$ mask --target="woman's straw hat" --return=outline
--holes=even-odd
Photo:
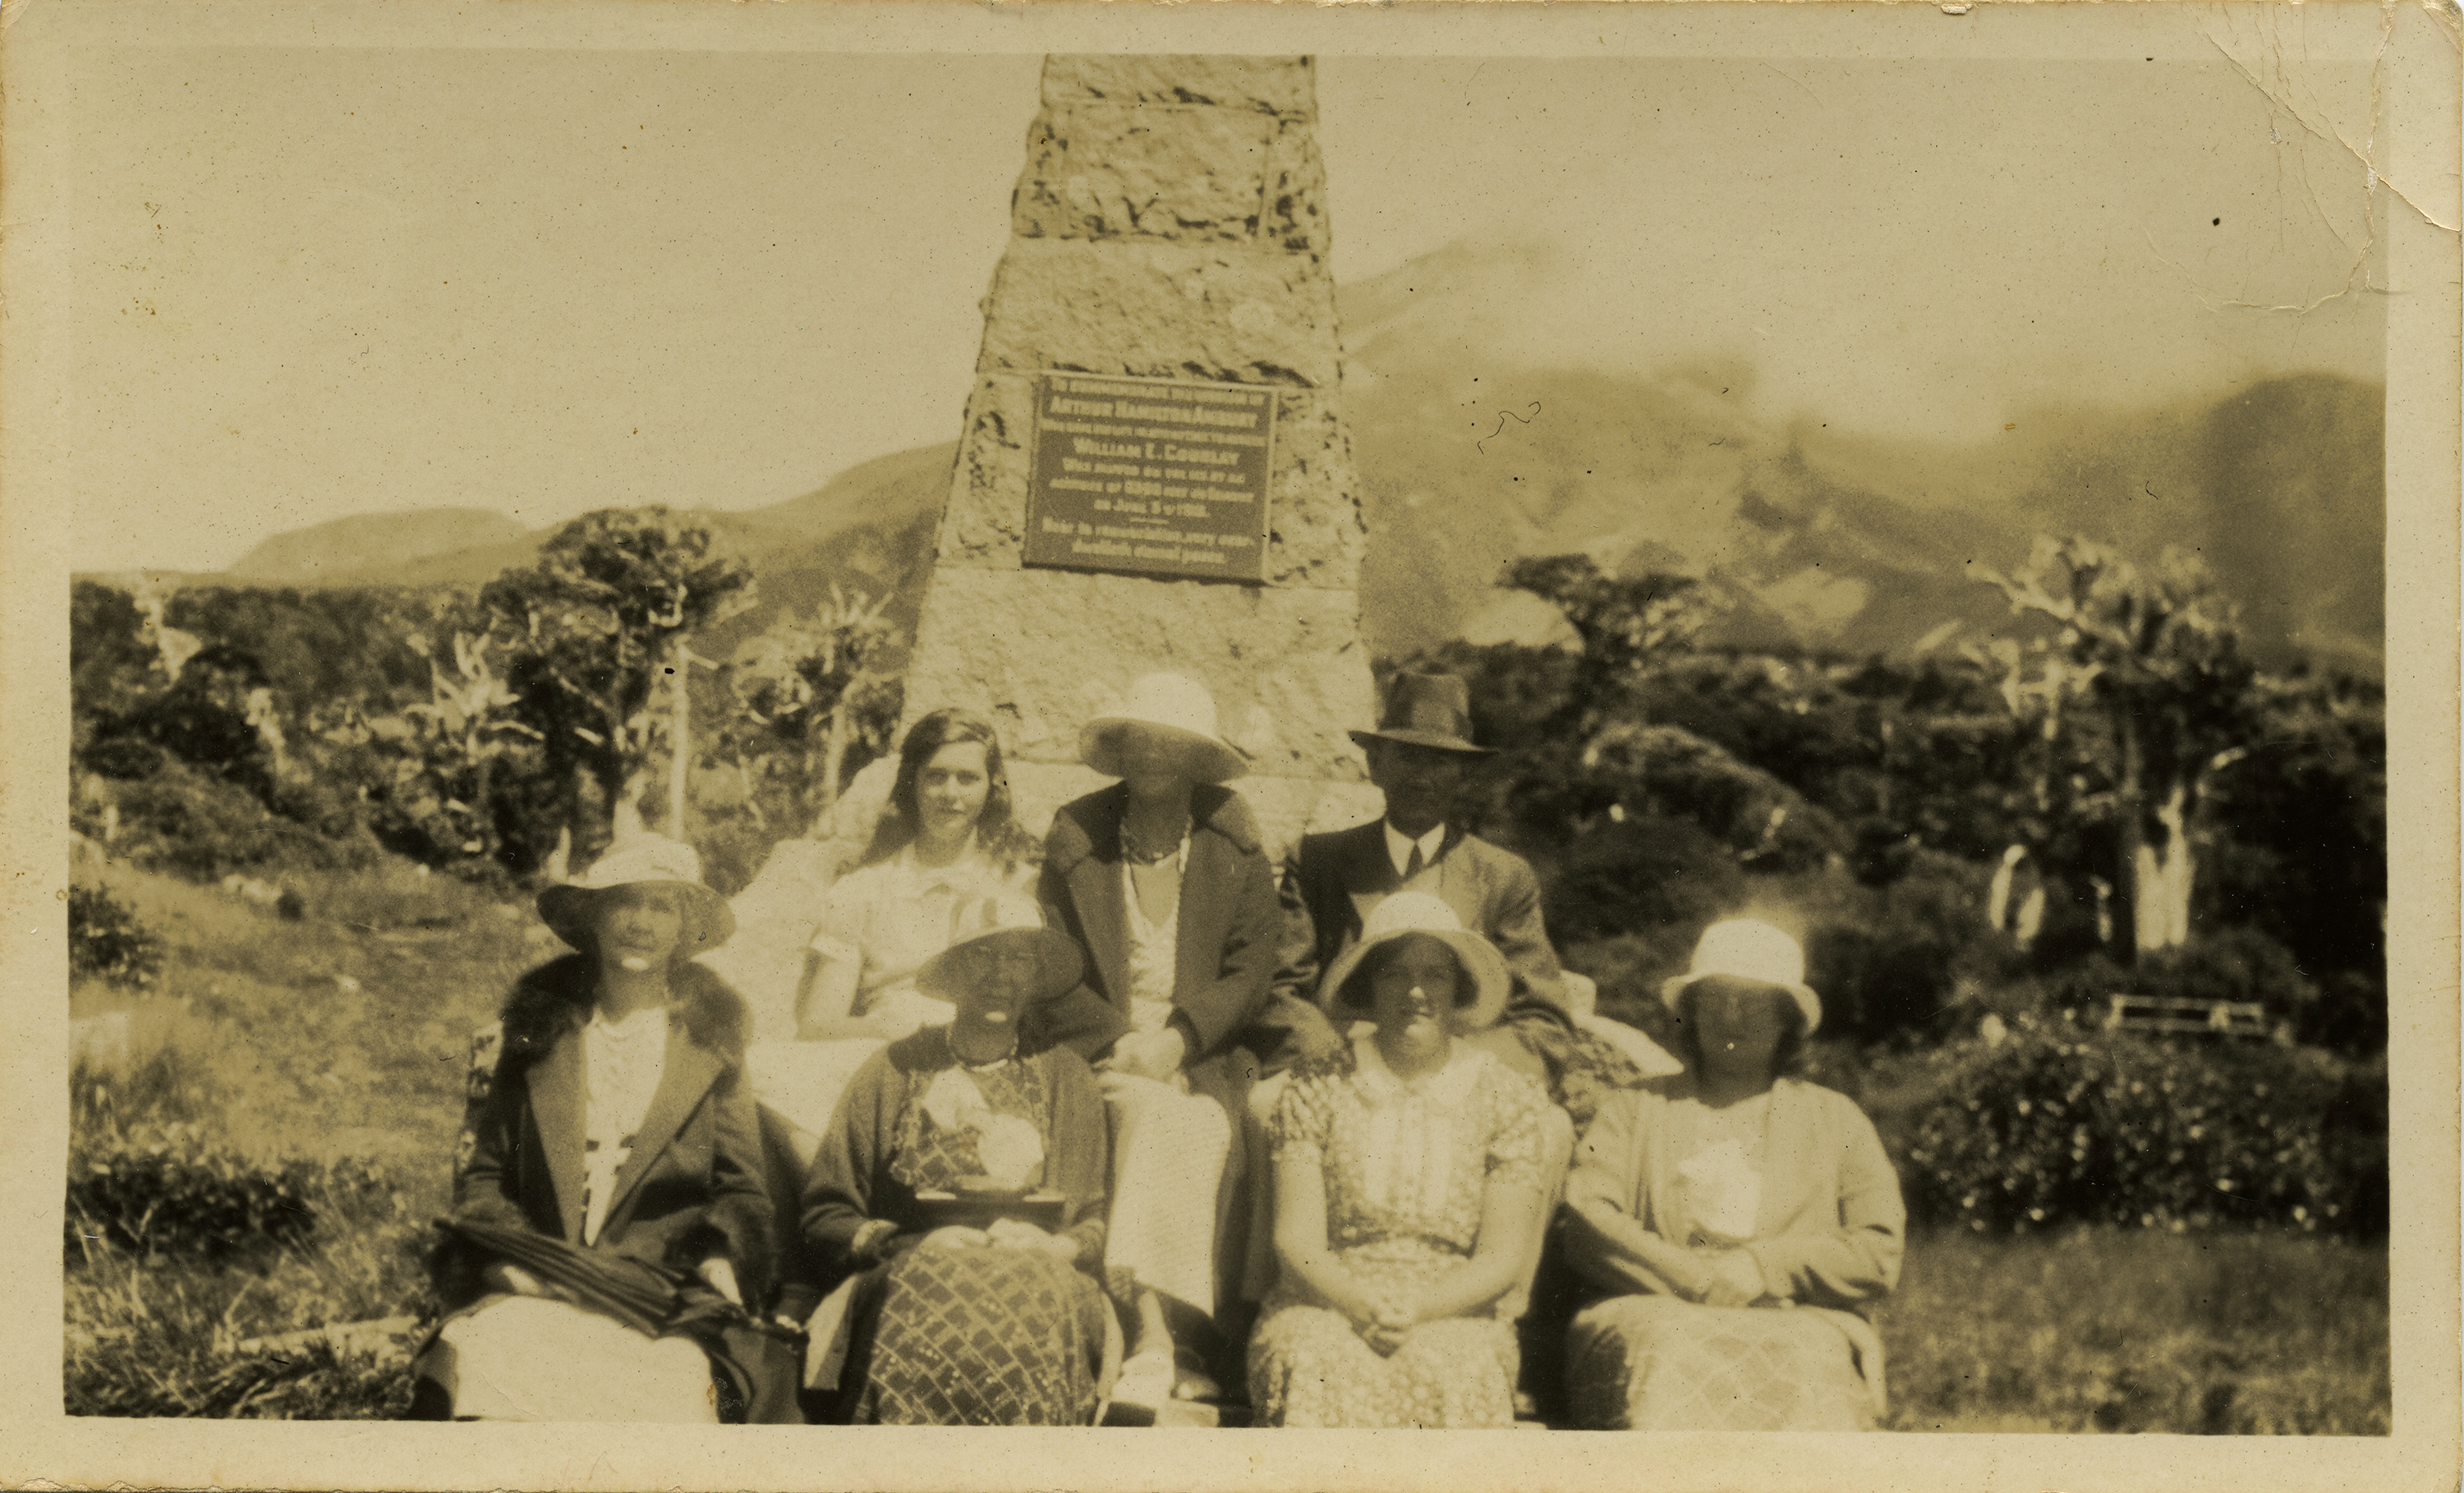
[[[918,991],[942,999],[956,999],[955,985],[963,968],[960,951],[1001,944],[1025,943],[1038,955],[1037,980],[1027,999],[1031,1004],[1050,999],[1076,988],[1083,973],[1083,955],[1074,939],[1045,925],[1040,906],[1030,899],[1013,896],[985,896],[960,900],[953,911],[951,943],[920,967],[913,980]]]
[[[1082,761],[1107,776],[1121,777],[1117,746],[1118,728],[1134,723],[1160,730],[1180,743],[1187,755],[1189,776],[1198,782],[1220,783],[1244,775],[1249,768],[1243,756],[1220,735],[1216,705],[1203,686],[1180,674],[1157,671],[1133,680],[1120,708],[1089,722],[1081,733],[1080,745]]]
[[[1674,1011],[1684,990],[1697,980],[1718,975],[1780,987],[1794,999],[1804,1018],[1804,1033],[1809,1036],[1818,1027],[1822,1014],[1819,997],[1804,980],[1805,955],[1797,940],[1776,926],[1755,919],[1739,918],[1716,922],[1706,929],[1698,942],[1687,973],[1664,980],[1661,993],[1666,1005]]]
[[[1449,946],[1474,986],[1474,999],[1453,1014],[1453,1027],[1462,1032],[1479,1031],[1494,1023],[1502,1014],[1511,990],[1511,976],[1503,954],[1485,938],[1463,928],[1453,908],[1435,895],[1419,892],[1401,892],[1386,897],[1366,916],[1359,940],[1335,957],[1320,986],[1320,1003],[1330,1016],[1360,1015],[1367,1004],[1348,988],[1371,949],[1414,933],[1434,937]]]
[[[702,883],[700,858],[691,845],[648,831],[619,839],[582,875],[539,892],[537,909],[544,924],[575,949],[585,949],[596,905],[608,893],[626,886],[661,885],[680,888],[686,916],[678,946],[681,956],[703,955],[723,945],[735,931],[735,916],[725,900]]]

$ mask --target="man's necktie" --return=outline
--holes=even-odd
[[[1403,879],[1407,883],[1417,878],[1426,867],[1421,848],[1416,842],[1411,847]]]

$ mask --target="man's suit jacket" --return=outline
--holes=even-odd
[[[1358,939],[1366,909],[1401,889],[1402,879],[1391,862],[1381,819],[1346,830],[1305,836],[1287,867],[1282,892],[1291,932],[1277,987],[1298,999],[1316,1004],[1319,979],[1340,952]],[[1508,1009],[1564,1009],[1560,968],[1543,924],[1537,877],[1524,859],[1448,823],[1435,861],[1417,885],[1452,906],[1465,928],[1487,938],[1505,955],[1515,983]]]

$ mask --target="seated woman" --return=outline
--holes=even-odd
[[[958,940],[916,972],[919,991],[952,1004],[954,1020],[891,1043],[858,1070],[807,1176],[803,1221],[805,1241],[833,1270],[855,1278],[815,1316],[808,1386],[839,1394],[833,1420],[854,1423],[968,1425],[1089,1424],[1097,1408],[1110,1309],[1094,1278],[1103,1251],[1107,1144],[1103,1104],[1088,1066],[1070,1048],[1021,1042],[1022,1013],[1077,985],[1081,959],[1072,940],[1045,929],[1031,900],[982,898],[962,907]]]
[[[1274,1167],[1275,1242],[1283,1270],[1248,1349],[1254,1424],[1376,1428],[1510,1427],[1517,1356],[1514,1328],[1499,1306],[1519,1281],[1555,1178],[1543,1175],[1545,1094],[1496,1058],[1456,1037],[1492,1022],[1511,989],[1505,957],[1435,896],[1411,891],[1388,897],[1364,921],[1362,938],[1328,970],[1328,1007],[1340,1020],[1366,1013],[1377,1024],[1331,1061],[1296,1067],[1268,1128]]]
[[[560,1241],[588,1257],[578,1269],[671,1298],[673,1328],[653,1335],[459,1234],[437,1253],[438,1290],[450,1313],[417,1362],[413,1416],[423,1418],[716,1421],[723,1402],[741,1419],[755,1391],[748,1365],[731,1360],[717,1330],[765,1289],[774,1242],[753,1104],[738,1076],[746,1018],[743,1000],[692,957],[725,941],[734,924],[725,903],[700,883],[698,858],[692,847],[647,833],[617,844],[580,880],[545,889],[537,900],[541,919],[578,951],[524,975],[504,1006],[500,1056],[460,1139],[452,1222]],[[520,1255],[559,1255],[548,1245]]]
[[[1270,864],[1246,803],[1222,782],[1246,772],[1245,759],[1218,734],[1214,702],[1199,683],[1175,674],[1151,674],[1133,682],[1121,710],[1088,723],[1079,745],[1086,764],[1123,780],[1063,806],[1054,816],[1038,889],[1052,924],[1078,940],[1086,953],[1086,987],[1037,1016],[1040,1026],[1094,1061],[1111,1115],[1116,1144],[1107,1276],[1133,1311],[1133,1350],[1114,1396],[1124,1404],[1158,1410],[1167,1398],[1216,1398],[1221,1375],[1239,1373],[1238,1335],[1218,1314],[1239,1306],[1239,1267],[1246,1256],[1245,1153],[1237,1124],[1261,1052],[1281,1041],[1265,1030],[1283,927]]]
[[[905,736],[887,807],[858,866],[834,882],[824,903],[790,1010],[765,1019],[748,1057],[756,1097],[803,1131],[806,1150],[827,1127],[839,1094],[854,1070],[879,1044],[952,1020],[951,1005],[917,989],[916,973],[949,945],[954,911],[963,902],[988,895],[1027,896],[1038,847],[1016,824],[997,734],[989,720],[952,707],[922,716]]]
[[[1882,1346],[1865,1315],[1897,1284],[1905,1215],[1897,1176],[1868,1119],[1844,1095],[1786,1076],[1822,1014],[1794,938],[1764,922],[1741,919],[1713,924],[1701,937],[1689,972],[1662,989],[1678,1019],[1684,1072],[1607,1097],[1580,1144],[1567,1191],[1564,1239],[1568,1261],[1600,1298],[1577,1313],[1569,1330],[1568,1385],[1577,1422],[1598,1429],[1871,1430],[1883,1411]]]

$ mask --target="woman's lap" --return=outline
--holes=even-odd
[[[1103,1341],[1104,1298],[1089,1277],[1046,1256],[1025,1250],[914,1250],[885,1267],[874,1320],[853,1363],[855,1398],[851,1418],[871,1423],[988,1425],[1085,1423],[1091,1415]]]
[[[651,1338],[619,1322],[565,1303],[526,1296],[496,1296],[449,1318],[419,1366],[419,1372],[444,1386],[456,1417],[513,1420],[715,1423],[718,1417],[709,1358],[698,1345],[684,1337]]]
[[[1420,1324],[1394,1355],[1382,1355],[1370,1346],[1342,1313],[1304,1303],[1272,1308],[1252,1335],[1248,1357],[1253,1406],[1261,1425],[1375,1428],[1507,1426],[1512,1423],[1513,1338],[1509,1327],[1491,1318],[1455,1318]]]
[[[1115,1138],[1113,1188],[1106,1259],[1108,1267],[1205,1313],[1216,1306],[1219,1197],[1236,1136],[1224,1106],[1208,1096],[1179,1092],[1154,1081],[1133,1080],[1112,1084],[1106,1094]]]
[[[1596,1302],[1576,1314],[1568,1330],[1568,1390],[1577,1423],[1600,1429],[1674,1430],[1866,1430],[1873,1425],[1872,1401],[1846,1333],[1823,1312],[1799,1309],[1705,1306],[1661,1296],[1632,1295]]]

